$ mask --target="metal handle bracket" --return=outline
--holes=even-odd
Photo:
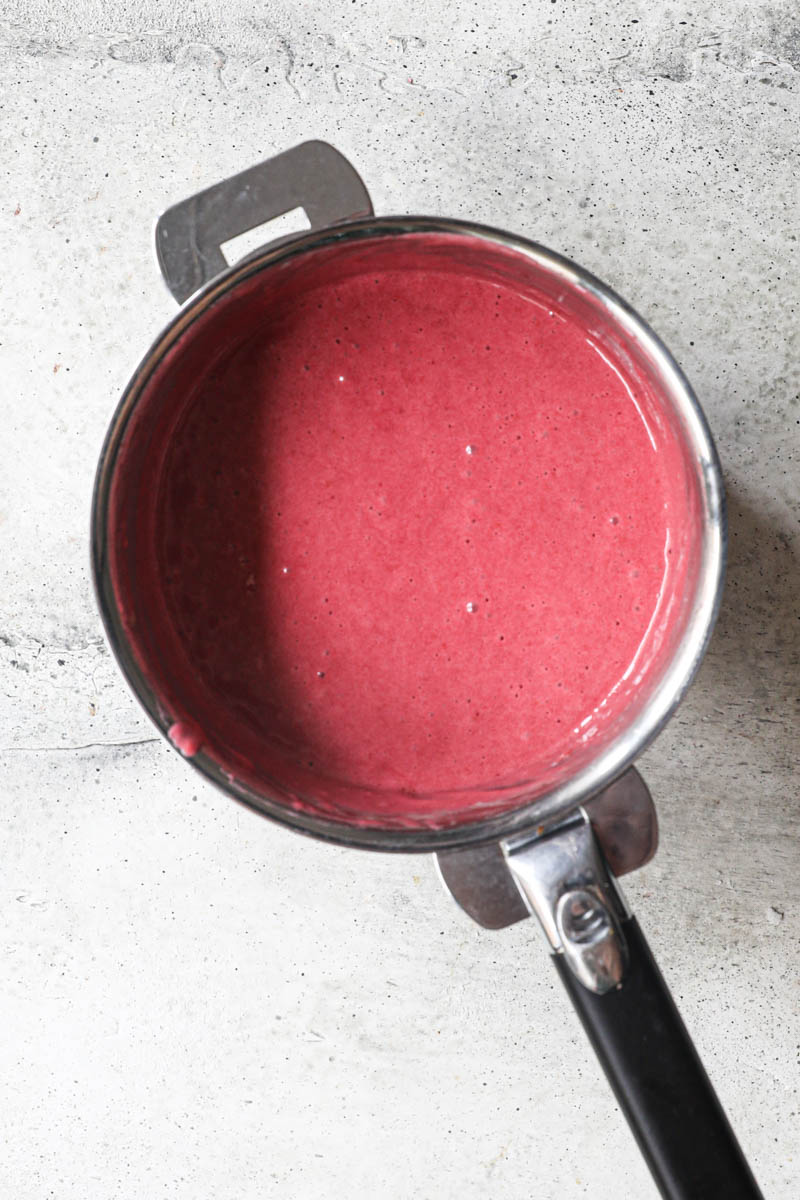
[[[621,924],[629,914],[615,880],[607,868],[587,815],[582,810],[574,819],[508,851],[508,866],[533,911],[538,918],[553,949],[564,956],[575,976],[590,991],[601,994],[620,986],[625,976],[629,956]]]

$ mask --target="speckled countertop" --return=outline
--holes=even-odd
[[[800,376],[797,270],[800,23],[794,3],[668,4],[460,3],[269,3],[155,3],[7,0],[0,18],[0,244],[3,248],[0,416],[0,919],[4,981],[0,1003],[0,1192],[19,1200],[78,1200],[414,1197],[645,1199],[655,1192],[528,921],[498,935],[479,931],[443,896],[429,860],[374,856],[322,846],[270,826],[209,789],[152,732],[109,658],[94,611],[86,558],[93,467],[115,399],[143,350],[174,309],[152,262],[151,219],[169,202],[309,136],[331,140],[361,169],[378,212],[432,211],[507,226],[574,257],[632,300],[674,350],[698,391],[718,440],[729,491],[732,553],[723,612],[704,668],[681,711],[640,763],[659,805],[663,840],[656,860],[626,886],[768,1197],[792,1200],[800,1193],[800,814],[797,789]]]

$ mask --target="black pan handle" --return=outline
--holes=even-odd
[[[595,1050],[664,1200],[762,1200],[761,1194],[649,948],[607,865],[587,810],[583,810],[505,851],[507,864],[527,902],[540,921],[553,950],[557,970]]]
[[[601,995],[589,990],[579,981],[563,953],[553,955],[554,963],[657,1184],[665,1200],[764,1200],[636,919],[629,916],[621,925],[628,951],[628,965],[622,985]]]

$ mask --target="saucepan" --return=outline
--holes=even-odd
[[[97,600],[111,645],[129,684],[158,728],[204,776],[238,801],[297,831],[354,848],[436,854],[440,875],[458,904],[481,925],[494,930],[535,914],[551,947],[552,958],[662,1194],[672,1200],[759,1197],[758,1188],[616,877],[644,864],[656,850],[657,822],[648,789],[632,764],[673,712],[698,668],[717,615],[727,544],[723,487],[718,459],[704,415],[687,381],[666,348],[628,304],[579,266],[527,239],[478,224],[436,217],[375,217],[363,183],[349,162],[327,144],[309,141],[171,207],[156,223],[158,265],[181,309],[145,355],[121,398],[100,457],[93,502],[92,553]],[[279,326],[287,303],[302,304],[324,277],[333,289],[357,274],[373,273],[383,332],[392,297],[379,293],[380,273],[411,262],[437,279],[465,264],[472,277],[497,284],[539,297],[553,318],[566,311],[622,376],[636,379],[673,454],[673,471],[684,516],[678,581],[669,597],[670,621],[646,632],[649,667],[628,674],[609,711],[599,711],[563,752],[473,789],[460,784],[426,796],[408,779],[351,785],[315,767],[313,759],[294,761],[282,726],[266,764],[252,729],[253,703],[200,702],[193,690],[201,657],[228,638],[241,658],[262,653],[257,645],[240,644],[244,602],[225,573],[249,570],[246,561],[211,563],[203,586],[217,586],[226,612],[217,634],[206,630],[206,643],[175,646],[168,613],[156,596],[165,576],[173,577],[215,547],[224,556],[238,541],[224,529],[224,514],[211,500],[190,541],[156,555],[164,456],[209,380],[223,378],[228,350]],[[224,475],[226,422],[247,379],[225,383],[216,400],[221,459],[188,460],[174,504],[194,502],[200,474]],[[305,211],[310,229],[272,240],[231,267],[221,249],[229,241],[299,207]],[[280,697],[269,696],[257,719],[281,725]],[[435,490],[438,476],[433,468],[420,485]],[[347,473],[353,462],[344,455],[336,470]],[[275,427],[276,453],[281,455],[281,429]]]

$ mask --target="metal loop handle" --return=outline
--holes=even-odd
[[[157,221],[155,235],[157,260],[166,284],[179,304],[228,267],[220,247],[223,243],[297,207],[303,207],[313,230],[373,214],[371,199],[359,175],[346,158],[326,142],[307,141],[204,190],[168,208]]]

